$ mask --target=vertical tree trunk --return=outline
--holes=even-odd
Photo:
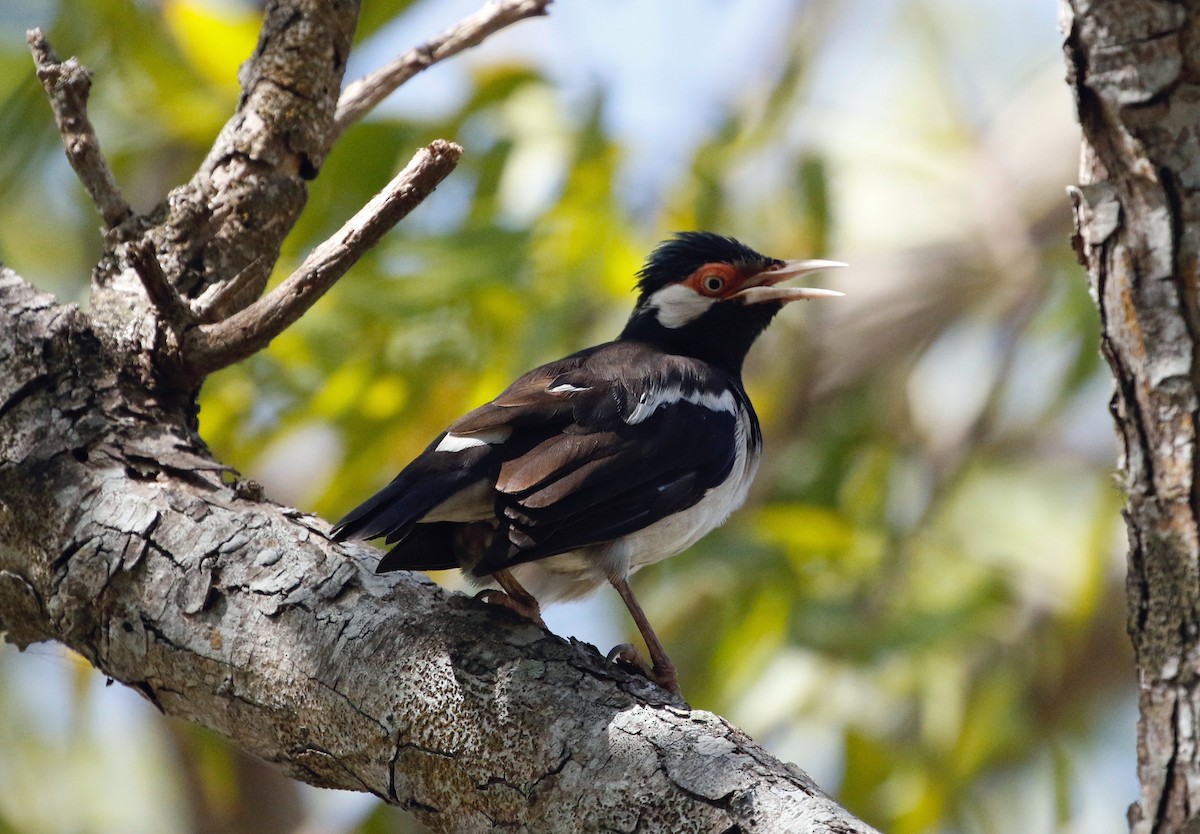
[[[1125,512],[1129,538],[1128,627],[1135,648],[1139,685],[1138,772],[1142,793],[1128,814],[1133,832],[1194,832],[1200,800],[1200,759],[1196,721],[1200,708],[1200,551],[1200,494],[1196,480],[1197,336],[1200,332],[1196,285],[1200,247],[1200,85],[1199,5],[1159,0],[1061,0],[1068,82],[1075,95],[1083,136],[1080,187],[1070,189],[1075,212],[1077,253],[1086,267],[1103,326],[1102,349],[1117,382],[1111,406],[1122,445],[1121,469],[1128,502]]]

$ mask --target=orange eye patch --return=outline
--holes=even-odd
[[[710,263],[703,266],[690,275],[684,283],[695,292],[705,296],[717,298],[727,296],[736,290],[738,276],[736,271],[731,265],[722,263]]]

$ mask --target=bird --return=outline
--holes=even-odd
[[[503,605],[542,625],[541,605],[584,597],[608,583],[618,592],[645,642],[652,663],[647,670],[630,644],[615,647],[608,659],[630,662],[667,691],[680,695],[677,673],[629,585],[629,576],[640,568],[682,552],[724,521],[744,502],[760,461],[763,434],[742,380],[742,365],[753,343],[785,305],[798,300],[841,296],[832,290],[780,286],[784,280],[846,264],[825,259],[783,260],[765,256],[735,239],[706,231],[678,232],[654,248],[637,274],[637,302],[619,337],[528,371],[493,399],[457,419],[387,485],[337,522],[330,533],[335,541],[383,539],[391,548],[380,560],[376,571],[460,569],[473,584],[494,586],[479,593],[486,601]]]

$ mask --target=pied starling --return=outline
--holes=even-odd
[[[742,505],[759,463],[762,433],[740,377],[743,361],[752,344],[787,302],[840,295],[832,291],[779,286],[783,280],[844,264],[823,260],[780,260],[767,257],[733,239],[706,232],[684,232],[658,245],[640,272],[637,304],[620,337],[527,372],[491,401],[457,420],[382,490],[340,520],[332,531],[335,540],[385,538],[393,547],[380,561],[377,572],[460,568],[471,581],[501,587],[482,594],[540,623],[539,604],[584,597],[608,581],[622,597],[648,646],[654,681],[678,694],[676,672],[627,583],[638,568],[684,551]],[[631,647],[621,646],[613,654],[637,658]]]

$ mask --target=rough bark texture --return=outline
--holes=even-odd
[[[52,639],[72,647],[107,675],[140,691],[165,713],[198,722],[299,779],[321,786],[363,790],[413,810],[434,830],[796,832],[869,832],[798,771],[770,756],[716,715],[688,710],[647,682],[607,664],[592,647],[564,641],[506,612],[439,589],[419,574],[374,576],[371,551],[328,541],[326,522],[269,502],[255,485],[236,481],[208,453],[197,432],[192,346],[196,329],[249,310],[305,198],[305,180],[314,176],[338,131],[333,116],[357,7],[351,1],[281,0],[269,4],[259,49],[243,69],[243,100],[196,177],[150,216],[121,219],[108,233],[109,248],[96,271],[91,312],[57,302],[0,265],[0,633],[19,646]],[[527,12],[541,4],[512,0]]]
[[[1071,191],[1077,226],[1076,248],[1087,270],[1103,324],[1102,350],[1117,379],[1112,407],[1123,449],[1121,468],[1127,493],[1129,630],[1136,650],[1140,706],[1138,763],[1141,797],[1128,813],[1133,832],[1194,832],[1200,807],[1200,747],[1197,736],[1200,695],[1200,489],[1197,479],[1198,336],[1200,329],[1197,283],[1200,249],[1200,10],[1196,4],[1150,0],[1070,0],[1061,4],[1068,78],[1075,93],[1084,139],[1080,187]]]

